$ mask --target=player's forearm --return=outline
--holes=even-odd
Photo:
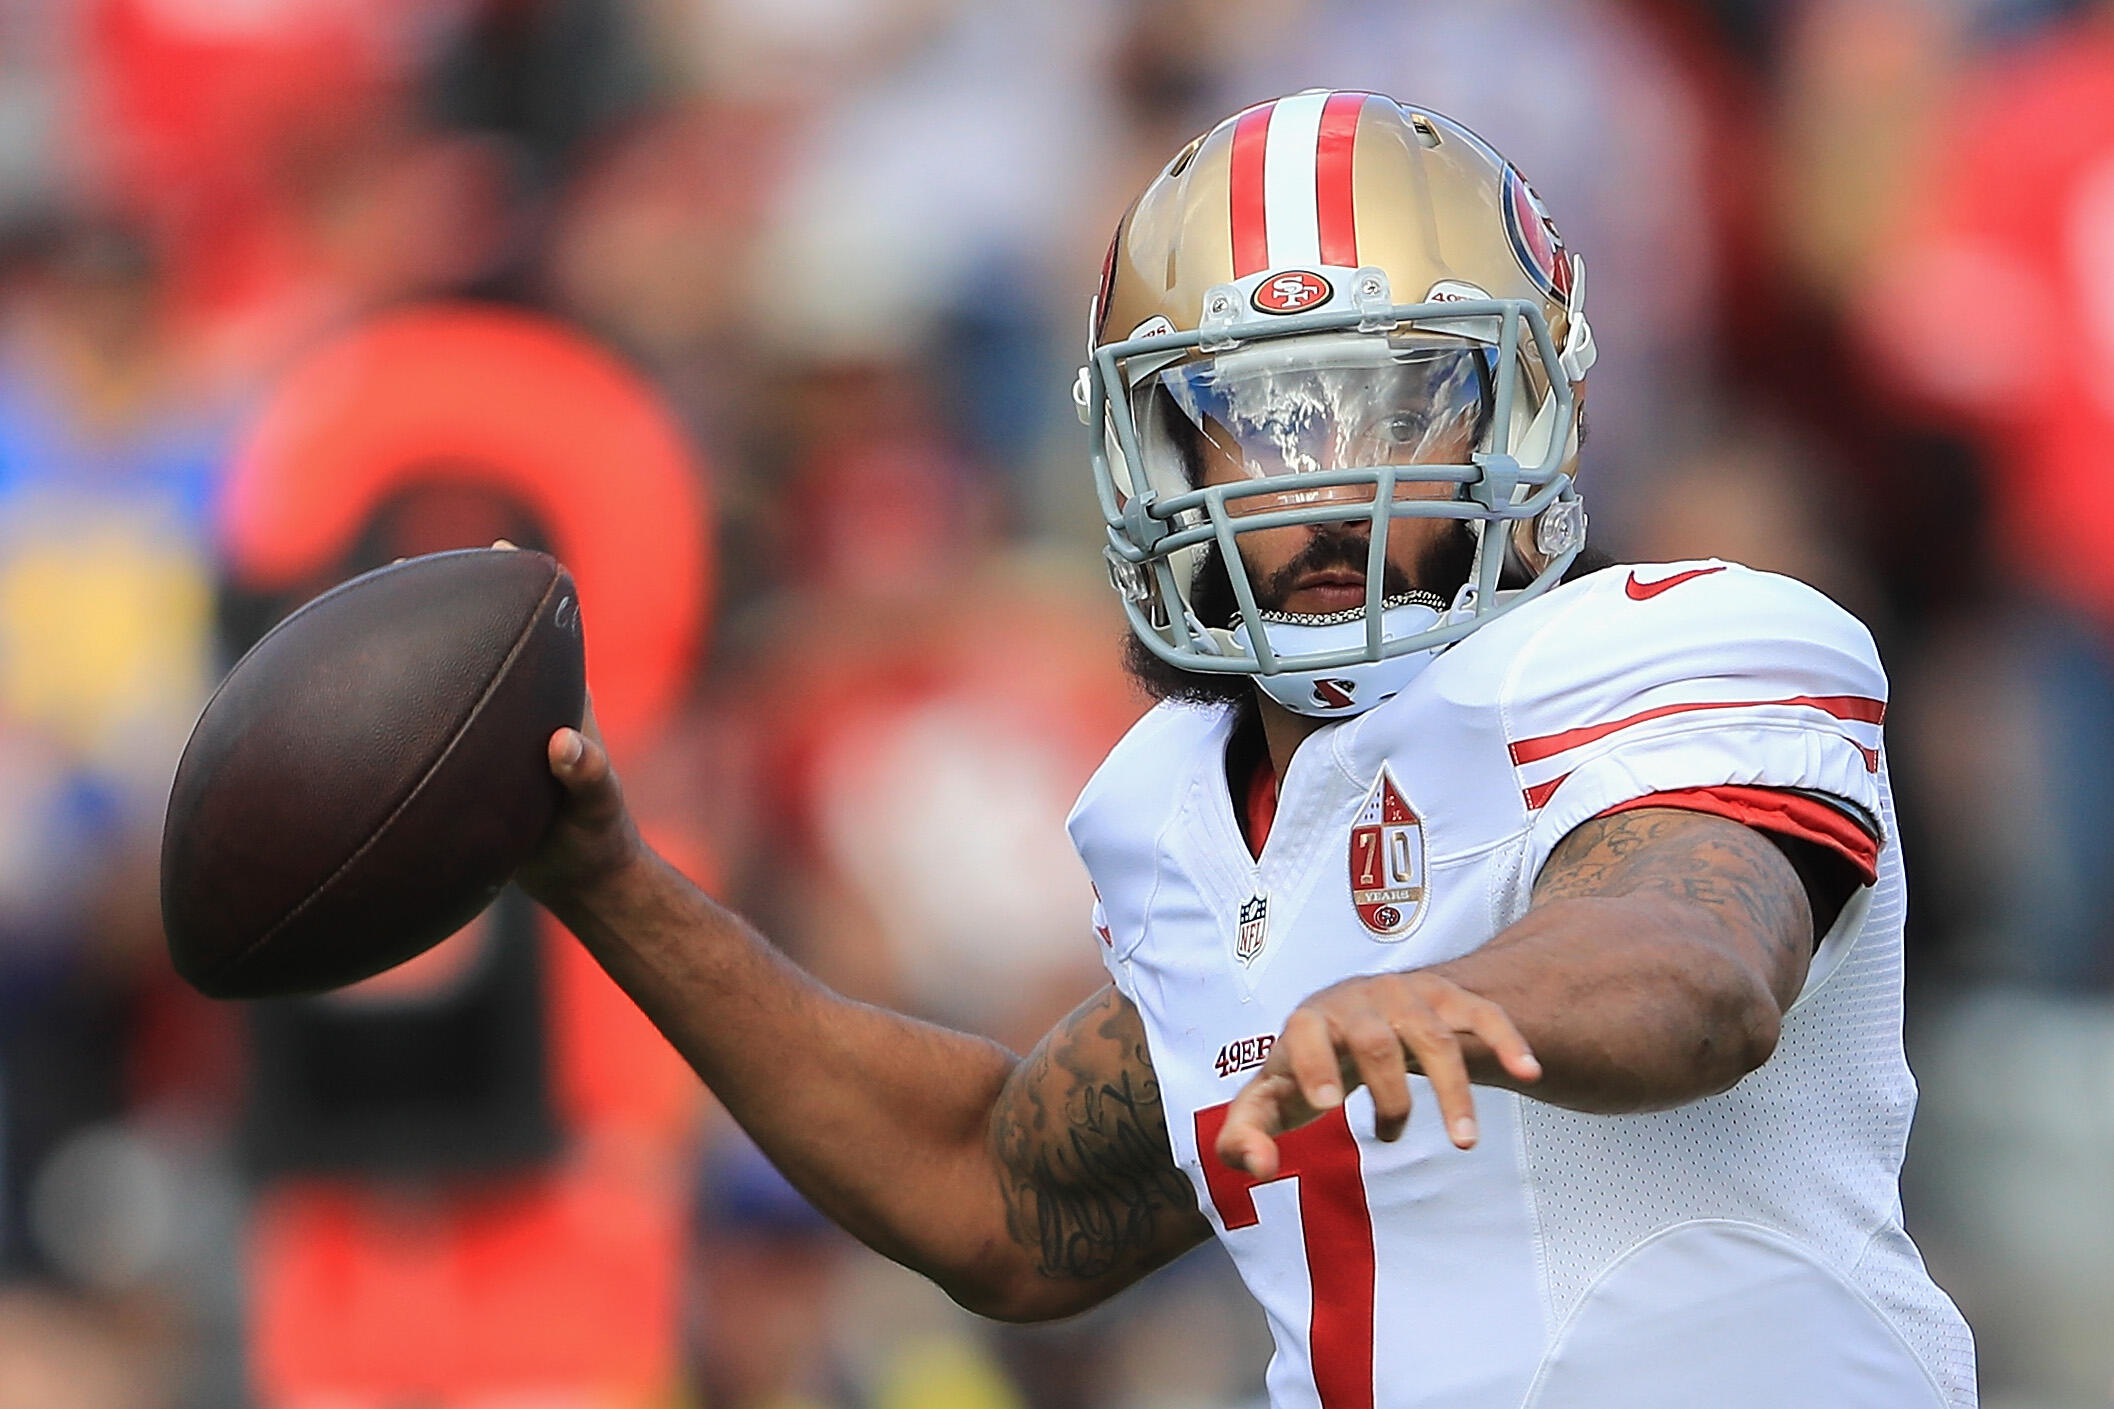
[[[995,1044],[842,998],[799,969],[732,912],[714,902],[657,856],[645,851],[606,880],[551,898],[552,908],[663,1033],[764,1151],[819,1208],[866,1243],[963,1294],[1003,1255],[1004,1215],[997,1174],[987,1150],[991,1108],[1017,1060]]]
[[[1766,1060],[1776,1044],[1783,1009],[1768,980],[1716,931],[1726,921],[1709,909],[1658,893],[1616,897],[1563,899],[1538,906],[1488,944],[1433,971],[1504,1008],[1542,1063],[1542,1077],[1531,1085],[1515,1082],[1484,1049],[1470,1053],[1470,1070],[1478,1082],[1515,1087],[1541,1100],[1585,1111],[1616,1112],[1670,1107],[1724,1090]]]

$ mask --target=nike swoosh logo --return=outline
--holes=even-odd
[[[1668,578],[1649,583],[1641,583],[1633,570],[1629,576],[1625,589],[1629,599],[1640,601],[1647,600],[1690,580],[1724,570],[1724,565],[1680,572]]]

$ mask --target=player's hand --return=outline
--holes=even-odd
[[[565,894],[576,893],[620,872],[640,855],[643,849],[598,727],[590,697],[586,704],[580,729],[558,728],[547,741],[547,763],[565,793],[558,815],[535,854],[515,877],[527,892],[548,904]]]
[[[1472,1038],[1493,1055],[1510,1076],[1525,1083],[1539,1079],[1541,1068],[1511,1020],[1499,1006],[1427,970],[1346,980],[1311,996],[1292,1014],[1261,1070],[1234,1098],[1216,1144],[1217,1158],[1259,1180],[1275,1179],[1280,1164],[1276,1138],[1341,1105],[1349,1092],[1362,1084],[1372,1092],[1377,1138],[1389,1142],[1400,1137],[1410,1113],[1409,1072],[1418,1071],[1430,1081],[1452,1142],[1463,1150],[1476,1143],[1477,1129],[1463,1037]]]

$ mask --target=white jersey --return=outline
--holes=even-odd
[[[1971,1337],[1903,1230],[1896,1186],[1916,1091],[1901,1048],[1903,878],[1879,736],[1886,682],[1866,629],[1820,594],[1791,580],[1713,561],[1600,571],[1523,606],[1448,649],[1391,702],[1315,733],[1293,757],[1259,861],[1242,839],[1223,766],[1233,711],[1163,704],[1133,727],[1082,794],[1070,827],[1102,901],[1095,918],[1112,978],[1143,1015],[1175,1157],[1274,1330],[1270,1396],[1276,1409],[1785,1409],[1955,1409],[1975,1403]],[[1821,944],[1771,1060],[1727,1092],[1664,1113],[1584,1115],[1490,1087],[1475,1090],[1483,1139],[1466,1153],[1445,1141],[1428,1082],[1412,1077],[1414,1114],[1399,1143],[1376,1142],[1368,1093],[1282,1140],[1284,1174],[1261,1186],[1210,1154],[1229,1103],[1303,998],[1346,977],[1432,965],[1475,949],[1527,911],[1533,879],[1565,833],[1611,806],[1662,791],[1731,786],[1799,790],[1846,802],[1881,831],[1878,883],[1857,893]]]

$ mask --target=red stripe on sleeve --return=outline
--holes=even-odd
[[[1603,816],[1643,808],[1669,808],[1697,811],[1726,818],[1760,830],[1797,838],[1830,849],[1850,862],[1867,886],[1876,882],[1879,842],[1860,823],[1827,802],[1799,793],[1777,789],[1730,785],[1655,793],[1621,803],[1598,814]]]
[[[1886,707],[1883,701],[1866,697],[1848,696],[1817,697],[1797,696],[1773,700],[1687,702],[1656,707],[1618,720],[1518,741],[1510,746],[1514,764],[1525,765],[1586,744],[1633,725],[1683,712],[1703,710],[1791,706],[1813,707],[1839,719],[1875,724],[1883,723]],[[1876,753],[1866,749],[1868,759],[1876,772]]]
[[[1320,260],[1323,264],[1350,267],[1358,266],[1354,200],[1353,155],[1359,117],[1367,95],[1362,93],[1335,93],[1326,100],[1319,126],[1316,156],[1316,193]]]
[[[1233,270],[1236,279],[1264,270],[1268,263],[1264,163],[1268,129],[1275,102],[1251,109],[1237,119],[1233,135],[1229,175],[1229,198]]]
[[[1543,808],[1560,786],[1571,775],[1567,773],[1523,789],[1523,796],[1527,807],[1531,810]]]

